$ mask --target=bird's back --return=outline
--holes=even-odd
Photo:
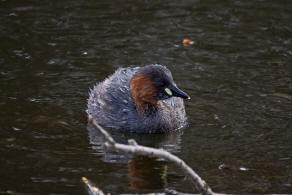
[[[141,115],[137,110],[137,108],[130,91],[130,83],[132,78],[138,71],[140,67],[134,68],[120,68],[113,74],[107,78],[102,82],[98,83],[90,92],[88,102],[88,107],[87,112],[89,116],[93,118],[101,125],[105,127],[131,132],[146,133],[161,133],[177,129],[185,125],[186,123],[186,118],[183,100],[180,98],[174,97],[161,101],[160,107],[157,111],[146,116]]]

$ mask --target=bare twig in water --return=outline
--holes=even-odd
[[[86,177],[82,177],[82,180],[84,184],[85,184],[90,195],[105,195],[102,190],[101,190],[92,184],[91,183]]]
[[[176,156],[162,149],[157,149],[138,145],[136,141],[132,139],[128,141],[129,145],[122,144],[116,143],[109,133],[98,124],[97,124],[95,120],[91,118],[90,123],[91,121],[91,124],[98,128],[101,133],[102,133],[106,140],[104,145],[108,149],[119,152],[131,153],[134,154],[146,156],[162,158],[167,160],[173,162],[181,168],[182,168],[185,173],[189,176],[194,183],[197,190],[204,195],[212,195],[216,194],[211,189],[204,180],[201,179],[199,175],[195,173],[193,169],[190,167],[182,160]]]

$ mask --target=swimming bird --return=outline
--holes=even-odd
[[[141,67],[127,68],[120,68],[102,82],[98,83],[90,90],[88,102],[87,112],[89,120],[93,119],[102,126],[128,132],[139,133],[164,133],[176,130],[185,126],[187,119],[183,99],[191,99],[186,93],[179,89],[173,80],[171,72],[164,66],[156,64]]]

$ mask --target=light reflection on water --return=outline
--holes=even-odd
[[[291,67],[292,43],[291,32],[292,6],[290,1],[228,1],[224,2],[190,1],[152,1],[57,1],[0,1],[0,94],[1,170],[0,191],[10,190],[23,193],[87,194],[80,181],[82,176],[86,176],[107,192],[119,193],[163,191],[164,187],[192,193],[194,188],[185,179],[182,172],[173,165],[164,161],[105,152],[94,132],[87,128],[85,109],[89,88],[113,72],[116,68],[121,67],[159,63],[166,65],[171,70],[177,84],[193,98],[185,102],[190,125],[180,133],[169,135],[135,135],[112,132],[119,141],[124,142],[133,136],[139,143],[156,147],[163,147],[179,156],[198,172],[216,192],[237,193],[257,192],[262,193],[288,193],[292,191],[291,167],[292,157],[291,131],[292,101]],[[189,47],[183,46],[182,41],[185,37],[194,40],[195,44]],[[235,168],[218,170],[222,163]],[[250,171],[235,171],[237,167],[247,167]]]

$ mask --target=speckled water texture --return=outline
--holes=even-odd
[[[136,139],[138,143],[159,148],[164,148],[182,158],[208,183],[215,192],[228,193],[292,193],[292,67],[292,0],[281,0],[187,1],[92,1],[75,0],[39,1],[1,0],[0,5],[0,146],[0,191],[10,191],[28,194],[88,194],[80,180],[84,176],[106,192],[116,193],[130,193],[161,192],[165,187],[185,192],[195,192],[194,188],[181,171],[172,164],[161,160],[114,153],[105,151],[101,145],[103,140],[97,132],[87,125],[87,102],[89,90],[96,83],[101,81],[120,67],[141,66],[148,64],[163,64],[169,68],[177,85],[193,98],[185,103],[189,125],[180,132],[162,135],[142,135],[122,133],[111,131],[116,140],[123,143],[130,138]],[[195,44],[185,47],[182,42],[185,38],[193,40]]]

